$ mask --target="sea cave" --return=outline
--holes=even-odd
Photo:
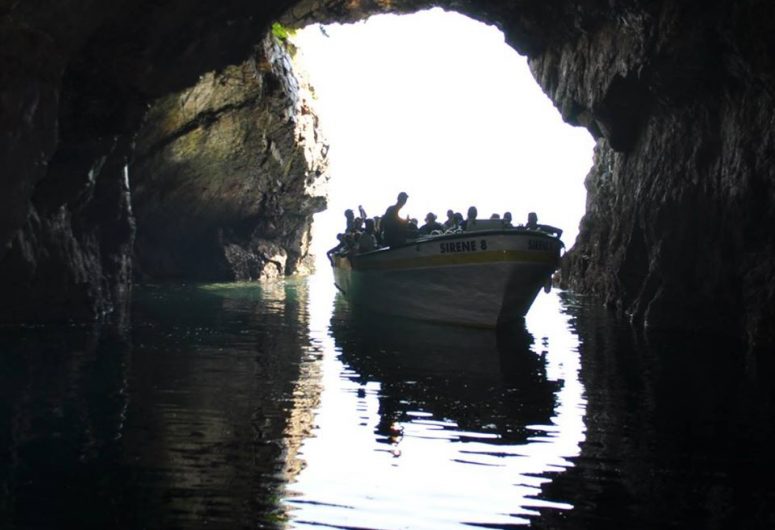
[[[311,214],[325,207],[318,180],[325,172],[325,143],[316,136],[316,118],[304,104],[303,93],[278,40],[256,38],[270,34],[273,22],[291,28],[320,22],[360,20],[373,14],[413,12],[445,2],[275,2],[260,8],[233,0],[215,7],[189,6],[176,2],[128,2],[110,8],[65,4],[47,8],[10,2],[3,7],[3,188],[0,224],[0,268],[4,295],[0,315],[4,321],[123,318],[133,278],[238,279],[291,273],[305,257]],[[447,7],[500,28],[513,48],[527,56],[535,78],[568,123],[586,127],[597,141],[594,166],[585,181],[589,196],[580,236],[561,267],[564,285],[593,295],[637,324],[653,329],[726,331],[760,350],[773,342],[772,235],[771,126],[767,111],[772,93],[771,8],[762,3],[566,2],[452,3]],[[237,168],[251,176],[242,182],[228,180]]]
[[[129,0],[107,3],[72,0],[45,3],[0,0],[0,329],[12,335],[36,330],[57,343],[55,326],[98,327],[102,338],[76,350],[90,353],[53,363],[58,373],[45,378],[12,353],[0,358],[4,397],[23,405],[0,409],[0,448],[23,447],[40,426],[23,420],[29,396],[50,386],[64,402],[89,400],[107,386],[105,404],[71,416],[69,406],[51,406],[52,423],[75,418],[76,442],[59,452],[81,447],[107,458],[122,429],[126,407],[127,344],[104,357],[104,342],[151,317],[131,311],[134,286],[167,282],[253,282],[303,323],[295,289],[272,281],[309,269],[312,217],[326,208],[329,142],[321,132],[307,79],[295,71],[287,33],[315,24],[359,22],[378,14],[408,14],[439,7],[499,28],[509,45],[526,58],[533,77],[567,124],[586,129],[595,143],[593,164],[584,181],[588,198],[576,241],[569,241],[555,283],[565,291],[589,301],[596,309],[576,318],[587,362],[579,371],[581,382],[600,391],[573,397],[586,408],[587,445],[580,452],[605,462],[612,450],[634,458],[605,471],[621,477],[631,494],[648,500],[630,512],[623,503],[607,521],[625,526],[662,508],[659,472],[639,483],[638,458],[665,464],[650,451],[676,430],[701,445],[717,439],[701,417],[712,408],[762,428],[750,436],[765,448],[774,431],[771,408],[734,416],[752,403],[771,403],[772,392],[754,384],[744,398],[717,384],[733,371],[765,377],[775,345],[775,146],[775,5],[768,1],[494,0],[304,0],[195,2],[180,0]],[[755,477],[767,462],[747,461],[730,483],[754,487],[751,496],[731,507],[712,500],[727,493],[699,491],[686,482],[687,501],[706,507],[704,523],[772,523],[771,488]],[[18,484],[35,484],[23,450],[7,449],[9,464],[0,470],[0,520],[45,527],[50,521],[14,498]],[[300,432],[311,429],[310,414],[282,408],[277,396],[295,395],[315,403],[317,387],[285,388],[281,375],[304,370],[284,357],[271,366],[265,396],[270,420],[289,413],[296,428],[284,454],[296,454]],[[367,357],[353,362],[385,379],[381,407],[389,409],[375,430],[386,439],[397,441],[403,389]],[[547,417],[558,380],[533,360],[526,364],[543,395],[536,408]],[[272,348],[282,319],[254,314],[244,318],[260,328],[261,347]],[[570,473],[586,485],[563,496],[584,503],[607,494],[585,478],[583,464]],[[382,350],[345,326],[337,328],[344,352]],[[651,418],[676,405],[699,414],[685,427]],[[619,422],[643,431],[645,439],[609,438],[604,429]],[[142,504],[114,483],[105,495],[117,492],[107,507]],[[661,383],[687,383],[704,399],[695,402],[669,385],[649,385],[659,375]],[[635,340],[645,353],[625,358],[610,343]],[[75,377],[91,357],[110,377]],[[596,333],[595,322],[611,317],[618,324],[614,333]],[[65,520],[64,527],[97,527],[112,520],[110,514],[90,524]],[[137,512],[116,527],[139,527],[144,514]],[[364,402],[375,390],[365,383],[353,393]],[[250,424],[252,411],[237,407],[229,412]],[[268,420],[256,437],[286,428]],[[259,450],[270,459],[283,451],[268,443]],[[83,502],[76,488],[56,502]],[[545,527],[563,527],[563,516],[542,520]],[[448,415],[469,418],[450,399]],[[184,435],[208,441],[213,432],[195,431]],[[57,480],[72,469],[44,468]],[[104,433],[89,422],[109,417]],[[727,422],[722,434],[746,433]],[[134,365],[153,365],[152,356],[138,357]],[[433,402],[414,386],[417,403]],[[525,350],[522,335],[507,340]],[[674,347],[654,347],[667,335]],[[624,366],[639,375],[619,379]],[[691,522],[691,509],[674,520]],[[148,338],[142,325],[134,340]],[[489,337],[494,352],[503,341]],[[546,339],[537,353],[551,351]],[[453,350],[466,341],[447,341]],[[93,462],[83,454],[72,462]],[[47,431],[46,443],[60,439]]]

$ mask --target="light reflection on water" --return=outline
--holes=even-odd
[[[753,370],[739,344],[708,335],[641,335],[593,302],[566,294],[540,295],[523,328],[501,334],[369,317],[355,313],[335,298],[329,270],[318,276],[269,284],[145,286],[136,290],[131,334],[116,336],[98,327],[58,326],[0,327],[0,529],[175,529],[300,528],[311,526],[378,528],[433,528],[461,526],[466,522],[500,528],[526,523],[545,528],[775,528],[775,393],[771,365]]]
[[[451,528],[466,523],[499,527],[529,523],[537,508],[564,510],[573,507],[563,500],[542,498],[541,486],[573,464],[568,459],[579,455],[579,445],[584,439],[584,391],[579,379],[578,339],[571,330],[556,294],[541,295],[528,318],[526,328],[507,333],[432,325],[397,319],[379,318],[353,310],[336,293],[329,279],[323,275],[310,280],[309,334],[321,353],[321,394],[310,438],[305,439],[298,453],[303,469],[288,487],[285,502],[292,527],[331,526],[345,528]]]

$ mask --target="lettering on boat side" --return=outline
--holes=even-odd
[[[528,248],[531,250],[551,250],[551,246],[549,241],[544,240],[540,239],[530,239],[528,242]]]
[[[473,252],[479,250],[487,250],[487,240],[482,240],[477,242],[476,240],[446,242],[440,243],[440,253],[444,254],[447,253]]]

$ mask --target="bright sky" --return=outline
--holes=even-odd
[[[566,124],[532,77],[526,60],[505,43],[503,34],[495,28],[454,13],[435,9],[408,16],[378,15],[358,24],[310,26],[294,35],[299,66],[307,72],[317,95],[316,107],[324,133],[328,139],[331,176],[328,211],[316,216],[313,249],[319,251],[335,245],[335,233],[344,227],[343,210],[363,205],[369,216],[381,215],[403,189],[410,199],[402,214],[422,219],[432,210],[442,221],[449,207],[464,214],[471,204],[477,207],[480,218],[511,210],[516,222],[524,222],[529,211],[537,211],[540,221],[564,228],[563,239],[569,248],[575,240],[586,197],[583,181],[592,163],[593,140],[587,130]]]

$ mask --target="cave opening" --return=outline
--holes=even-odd
[[[123,2],[0,2],[0,381],[0,527],[294,526],[282,517],[282,471],[314,470],[300,441],[325,442],[315,429],[328,417],[334,435],[320,453],[322,496],[288,497],[298,506],[352,513],[359,500],[397,499],[384,518],[363,524],[335,517],[316,524],[373,527],[424,500],[426,480],[463,487],[426,506],[458,525],[563,527],[638,526],[774,527],[773,455],[775,395],[771,387],[775,347],[775,120],[775,1],[498,2],[493,0],[309,0],[193,2],[182,0],[132,0]],[[330,203],[316,221],[316,248],[329,248],[342,225],[342,208],[360,205],[377,215],[405,188],[413,217],[477,203],[483,215],[511,210],[519,223],[529,209],[563,229],[570,248],[580,213],[586,210],[574,248],[562,262],[561,280],[574,292],[538,298],[557,303],[526,318],[533,349],[519,336],[506,355],[488,331],[486,352],[438,325],[436,349],[409,327],[348,326],[331,312],[348,307],[319,297],[318,284],[335,293],[328,267],[312,281],[250,282],[290,274],[308,254],[310,221],[326,204],[315,183],[328,169],[313,143],[316,116],[301,112],[285,52],[275,43],[259,42],[276,23],[292,29],[443,5],[503,30],[507,40],[490,28],[500,50],[521,64],[495,65],[496,52],[475,47],[473,34],[457,28],[449,39],[424,17],[461,17],[436,10],[398,18],[376,17],[350,26],[312,26],[321,53],[343,34],[390,20],[419,25],[394,29],[376,50],[351,40],[329,73],[345,85],[334,90],[361,121],[352,134],[358,158],[347,156],[335,130],[348,122],[346,112],[326,112],[325,83],[314,78],[331,149]],[[435,452],[431,455],[490,479],[481,490],[466,474],[416,473],[390,484],[385,476],[400,469],[389,441],[449,439],[455,417],[463,435],[452,442],[461,453]],[[533,456],[495,441],[476,462],[474,428],[491,436],[500,428],[528,437],[546,455],[544,473],[513,474],[508,466]],[[571,151],[532,114],[543,107],[564,133],[583,137],[582,164],[569,171],[551,165],[568,160]],[[498,77],[519,72],[540,100],[518,112],[506,107],[529,99]],[[528,521],[457,518],[471,503],[496,515],[537,513]],[[341,386],[328,416],[314,412],[332,378]],[[372,474],[349,446],[366,440],[360,449],[386,464]],[[340,464],[345,457],[376,489],[364,490]],[[431,437],[401,430],[396,419],[428,426]],[[587,132],[567,125],[582,125],[596,138],[594,167],[585,178],[591,151]],[[399,81],[380,96],[360,81],[384,84]],[[515,488],[542,494],[517,505]],[[403,463],[426,456],[403,445]],[[366,438],[346,437],[342,419]],[[340,478],[356,494],[336,496]],[[538,166],[516,169],[515,162],[533,157]],[[429,59],[426,51],[437,48],[448,55]],[[391,354],[411,342],[405,357]]]
[[[478,207],[480,218],[511,211],[516,223],[523,223],[529,211],[536,211],[544,221],[564,228],[567,248],[574,243],[585,204],[584,178],[591,165],[594,141],[586,129],[569,126],[533,78],[526,59],[507,44],[501,30],[458,13],[436,8],[407,15],[377,15],[353,24],[309,25],[292,34],[291,40],[296,49],[295,61],[313,87],[316,112],[330,148],[328,157],[331,180],[328,185],[328,208],[314,217],[312,251],[319,258],[335,240],[333,236],[341,227],[343,210],[362,205],[369,215],[380,215],[402,189],[411,195],[404,212],[422,223],[427,212],[434,212],[442,221],[448,209],[464,213],[470,205]]]
[[[568,172],[547,169],[570,154],[553,135],[538,145],[551,147],[540,159],[541,171],[516,171],[513,161],[541,151],[506,134],[485,140],[492,127],[470,125],[474,138],[461,135],[463,116],[496,117],[502,124],[530,123],[528,139],[539,137],[538,121],[519,115],[511,119],[494,91],[502,86],[491,52],[473,53],[473,37],[459,30],[449,43],[435,26],[420,23],[419,40],[402,28],[366,63],[353,62],[342,79],[376,77],[366,66],[383,69],[407,47],[413,60],[432,48],[447,49],[455,76],[433,93],[420,74],[436,73],[445,60],[426,60],[400,87],[413,95],[415,115],[405,119],[395,142],[381,144],[370,130],[357,130],[363,145],[380,148],[355,174],[381,197],[372,207],[359,187],[349,207],[362,201],[370,213],[382,211],[406,177],[411,184],[434,183],[433,191],[459,190],[464,197],[426,204],[415,190],[408,206],[412,216],[477,203],[484,214],[509,209],[518,221],[529,210],[538,211],[541,220],[565,228],[565,243],[572,244],[577,219],[567,222],[537,202],[542,198],[568,213],[558,198],[586,180],[590,199],[585,210],[582,190],[575,208],[586,211],[578,240],[562,265],[563,282],[577,292],[593,295],[647,328],[729,330],[751,343],[773,343],[772,289],[761,289],[773,275],[769,226],[772,209],[770,118],[773,70],[767,46],[772,7],[758,1],[743,9],[720,3],[712,8],[663,9],[662,3],[621,3],[598,9],[566,9],[554,2],[322,2],[307,0],[262,3],[235,1],[204,6],[170,2],[104,7],[87,18],[77,9],[39,18],[35,9],[12,4],[5,48],[12,59],[4,73],[2,131],[13,131],[3,141],[4,192],[0,198],[0,268],[4,298],[0,320],[12,322],[71,319],[97,320],[125,312],[133,280],[221,281],[275,277],[295,271],[308,253],[310,218],[325,206],[325,198],[310,187],[323,171],[322,156],[311,162],[292,122],[316,119],[295,109],[297,94],[285,86],[293,74],[284,68],[283,52],[259,41],[275,23],[296,29],[315,23],[364,21],[370,14],[411,12],[431,5],[451,8],[502,29],[510,46],[527,56],[533,76],[524,86],[547,93],[560,112],[541,101],[569,135],[574,130],[558,120],[585,127],[596,139],[594,168],[565,183],[547,179]],[[372,125],[397,119],[396,90],[388,97],[354,107]],[[421,119],[436,105],[447,139],[442,155],[433,155],[429,143]],[[343,144],[333,140],[330,216],[341,221],[338,186],[348,187],[337,161]],[[463,95],[445,107],[437,102],[465,81],[475,84],[474,95]],[[487,206],[475,193],[492,174],[496,179],[487,196],[509,204]],[[479,142],[490,148],[467,164],[457,158]],[[543,193],[533,194],[526,184],[552,182]],[[315,243],[327,246],[331,240],[324,230]],[[393,167],[398,159],[410,162],[410,171]],[[345,122],[342,114],[324,120],[327,125]],[[503,50],[517,57],[494,29]],[[315,137],[314,125],[307,125],[303,137]],[[498,167],[494,154],[512,156]],[[447,161],[458,174],[440,166]],[[58,25],[59,14],[70,22]]]

